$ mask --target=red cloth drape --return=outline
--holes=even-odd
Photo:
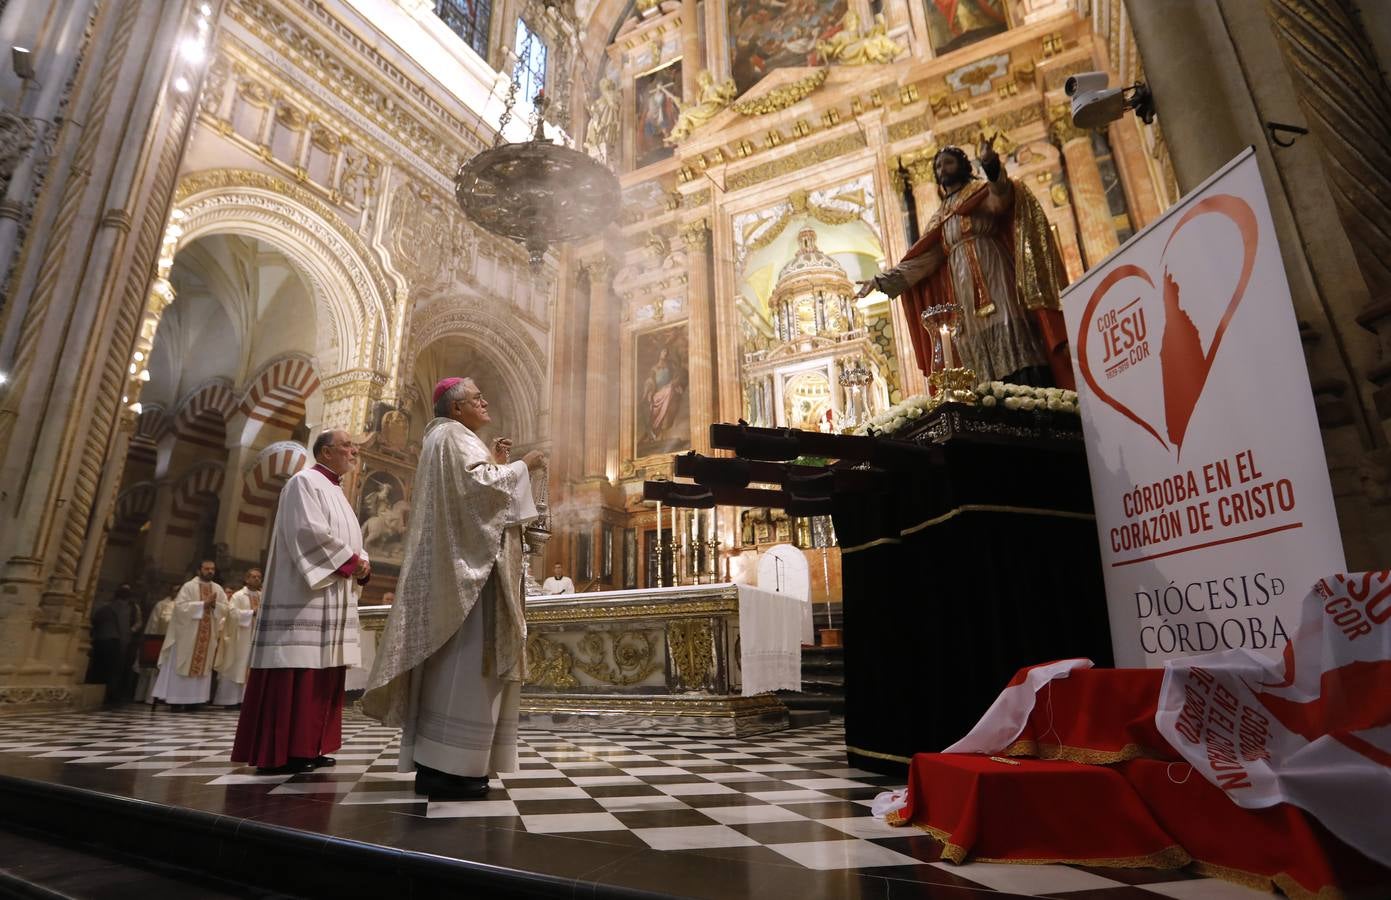
[[[1018,755],[1096,764],[1114,763],[1139,756],[1175,760],[1181,759],[1156,728],[1155,714],[1163,673],[1161,669],[1081,669],[1042,687],[1024,730],[1003,755]]]
[[[1391,886],[1391,873],[1336,839],[1310,815],[1287,803],[1261,809],[1243,809],[1184,762],[1157,730],[1154,720],[1164,671],[1131,669],[1082,669],[1042,686],[1022,733],[1000,756],[924,753],[915,755],[910,768],[906,807],[885,817],[892,824],[915,824],[945,843],[943,858],[958,863],[972,858],[1002,861],[1169,867],[1195,862],[1200,871],[1297,898]]]
[[[152,668],[157,666],[165,637],[161,635],[147,635],[142,638],[139,660],[141,668]]]
[[[1125,779],[1112,768],[1033,759],[1011,760],[966,754],[915,754],[910,771],[908,807],[887,817],[892,824],[914,823],[944,842],[943,858],[959,863],[967,859],[1028,862],[1070,862],[1101,866],[1146,866],[1172,869],[1191,861],[1170,835],[1157,825]]]
[[[344,701],[346,666],[324,669],[292,668],[250,669],[231,757],[232,761],[267,768],[283,767],[292,759],[311,759],[337,750],[341,745],[341,724]]]

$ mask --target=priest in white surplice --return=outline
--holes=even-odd
[[[185,710],[192,706],[206,703],[210,700],[213,664],[222,623],[227,611],[226,596],[221,586],[212,581],[217,568],[213,561],[207,560],[200,564],[198,575],[183,585],[175,598],[172,619],[161,651],[158,674],[153,691],[154,698],[169,703],[174,710]]]
[[[255,620],[260,604],[262,573],[259,568],[251,568],[244,577],[244,586],[228,598],[228,613],[224,620],[214,668],[218,675],[212,702],[214,706],[232,707],[242,704],[249,667]]]
[[[370,565],[356,516],[339,483],[355,465],[358,449],[345,431],[324,431],[313,443],[314,465],[293,475],[282,488],[271,541],[264,594],[258,614],[244,699],[231,756],[232,761],[250,763],[262,774],[298,773],[335,764],[328,754],[340,747],[346,668],[360,663],[357,593],[370,576]]]
[[[539,450],[509,463],[510,441],[498,438],[490,447],[476,433],[490,422],[487,402],[472,379],[447,378],[434,389],[435,419],[427,425],[412,494],[412,513],[403,566],[362,704],[365,713],[386,723],[403,727],[399,770],[416,771],[415,790],[438,799],[464,799],[484,796],[489,774],[515,770],[520,686],[525,676],[525,626],[522,585],[522,527],[537,515],[531,491],[530,471],[545,464]]]

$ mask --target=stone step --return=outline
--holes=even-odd
[[[831,717],[828,711],[821,709],[789,709],[790,728],[794,729],[804,727],[829,723]]]
[[[828,695],[837,695],[843,697],[845,686],[843,677],[826,674],[818,674],[815,678],[810,678],[804,673],[800,692],[805,694]]]
[[[790,711],[809,710],[817,710],[824,711],[832,715],[841,715],[844,711],[844,696],[826,695],[820,695],[790,692],[779,692],[778,696]]]

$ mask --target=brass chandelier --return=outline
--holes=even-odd
[[[455,177],[456,199],[464,213],[486,230],[525,245],[533,272],[540,269],[549,246],[582,240],[598,233],[616,218],[621,202],[619,181],[608,168],[581,151],[549,140],[544,133],[545,113],[550,104],[542,90],[535,98],[531,116],[532,138],[524,142],[508,142],[503,135],[515,104],[521,73],[527,70],[532,44],[527,41],[513,73],[494,145],[461,165]]]

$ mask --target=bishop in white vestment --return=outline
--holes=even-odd
[[[216,572],[215,563],[209,560],[201,563],[198,576],[184,584],[175,598],[171,622],[160,654],[159,669],[153,692],[154,698],[168,703],[173,707],[180,708],[207,703],[210,699],[213,664],[218,638],[227,609],[225,591],[211,580]]]
[[[216,706],[236,706],[242,704],[249,667],[254,626],[260,603],[262,576],[261,569],[253,568],[246,572],[244,586],[228,599],[228,613],[224,620],[214,668],[218,676],[212,703]]]
[[[412,494],[413,509],[400,579],[363,700],[364,713],[403,730],[399,762],[401,772],[416,771],[416,791],[438,799],[483,797],[489,774],[515,770],[520,687],[525,676],[525,626],[522,585],[522,527],[537,515],[531,491],[530,470],[545,464],[540,451],[529,452],[523,460],[507,462],[511,441],[495,440],[490,448],[476,432],[490,421],[487,402],[471,379],[441,380],[434,392],[436,418],[427,425]]]
[[[336,430],[322,433],[314,442],[315,465],[293,475],[282,489],[272,535],[263,600],[258,611],[245,693],[231,759],[255,766],[263,773],[294,773],[335,764],[328,754],[340,747],[346,668],[360,663],[357,602],[358,588],[370,578],[370,565],[356,515],[339,482],[356,464],[357,449],[347,432]]]

